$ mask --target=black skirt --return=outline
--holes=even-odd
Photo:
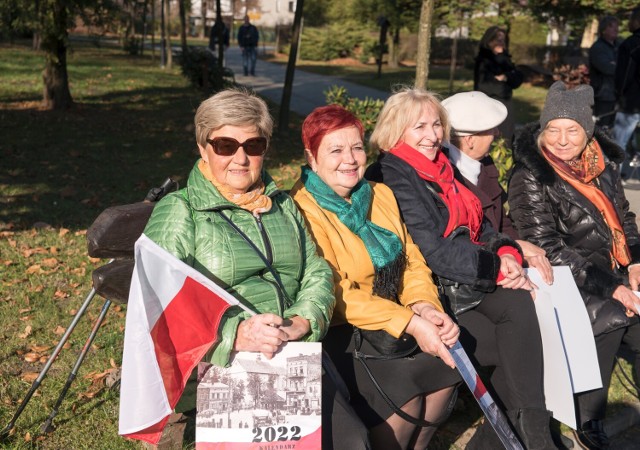
[[[367,360],[367,365],[384,391],[399,408],[417,395],[431,393],[459,383],[461,379],[457,370],[449,367],[439,359],[423,352],[419,349],[409,357],[390,360]],[[350,392],[352,406],[368,428],[378,425],[388,419],[394,413],[378,391],[360,363],[353,358],[354,342],[352,325],[338,325],[330,328],[328,334],[323,340],[323,347],[330,356],[344,380]],[[364,339],[361,351],[368,354],[378,354]]]

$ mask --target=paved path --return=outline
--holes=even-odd
[[[340,85],[345,87],[350,96],[361,98],[367,97],[386,100],[390,93],[358,85],[333,77],[296,70],[294,77],[294,83],[291,102],[291,110],[306,117],[315,107],[326,105],[325,92],[333,85]],[[236,82],[250,87],[262,95],[279,104],[282,99],[282,93],[285,77],[286,65],[271,63],[258,59],[256,66],[256,76],[243,76],[241,53],[238,47],[230,47],[225,54],[226,64],[236,75]]]
[[[334,85],[344,86],[350,96],[364,99],[365,97],[386,100],[390,93],[357,85],[335,77],[322,75],[296,70],[291,102],[291,110],[301,115],[307,115],[316,107],[326,105],[324,92]],[[226,53],[226,65],[234,71],[237,82],[247,86],[276,103],[281,103],[286,65],[272,63],[261,60],[257,61],[255,77],[241,75],[243,73],[240,49],[236,47],[230,47]],[[640,409],[636,408],[607,419],[607,428],[614,436],[611,443],[611,448],[619,450],[634,450],[640,448],[640,443],[638,439],[640,435]],[[640,180],[634,180],[626,187],[625,192],[633,210],[640,213]],[[456,441],[457,445],[465,445],[471,435],[468,431]]]

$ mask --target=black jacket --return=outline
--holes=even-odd
[[[611,269],[611,233],[602,215],[593,204],[568,183],[560,178],[542,155],[536,144],[536,139],[539,132],[539,123],[527,125],[515,142],[514,151],[515,166],[510,179],[508,194],[511,218],[521,238],[529,241],[543,248],[552,264],[569,266],[584,300],[596,335],[629,325],[631,321],[625,314],[623,305],[611,297],[615,289],[625,281],[626,268]],[[597,185],[613,204],[623,227],[630,250],[633,263],[640,263],[640,239],[634,213],[630,211],[619,176],[619,165],[623,158],[622,150],[602,130],[596,129],[595,137],[600,144],[606,158],[606,168],[596,181]]]
[[[487,220],[483,221],[480,240],[484,245],[479,245],[472,243],[467,234],[455,239],[448,239],[443,237],[449,218],[449,211],[441,198],[426,186],[428,182],[420,178],[413,167],[393,154],[385,154],[367,169],[365,177],[370,180],[384,183],[393,191],[404,221],[413,240],[418,246],[434,274],[462,283],[469,284],[482,291],[494,291],[500,266],[500,259],[496,252],[502,246],[509,245],[519,250],[519,246],[510,238],[494,231]],[[436,191],[440,187],[434,183],[429,183]],[[460,181],[462,176],[457,171],[456,175]]]
[[[491,50],[483,48],[480,51],[476,59],[474,70],[474,90],[481,91],[490,97],[502,100],[509,100],[512,96],[513,90],[519,87],[522,83],[524,78],[522,72],[519,71],[512,62],[509,55],[505,53],[495,55]],[[506,81],[499,81],[495,79],[495,75],[506,75]]]
[[[615,74],[615,85],[616,93],[621,112],[626,113],[636,113],[640,112],[640,29],[636,29],[633,34],[623,41],[618,50],[618,56]]]

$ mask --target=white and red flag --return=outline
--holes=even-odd
[[[128,302],[122,368],[119,421],[119,434],[132,439],[137,439],[156,444],[169,417],[183,392],[189,375],[217,339],[220,320],[226,310],[234,304],[247,309],[225,290],[196,270],[184,263],[156,244],[143,234],[135,244],[135,263]]]

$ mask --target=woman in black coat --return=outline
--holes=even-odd
[[[623,158],[622,150],[605,134],[594,127],[591,109],[593,102],[593,89],[585,84],[569,91],[560,80],[550,88],[539,122],[527,126],[516,141],[514,156],[516,163],[509,185],[509,202],[512,219],[521,237],[543,248],[552,264],[569,266],[584,300],[594,333],[603,385],[602,389],[577,394],[579,428],[576,437],[589,449],[608,448],[608,439],[602,427],[606,406],[607,395],[615,356],[622,341],[627,342],[636,355],[635,370],[640,380],[640,327],[637,316],[638,299],[631,289],[637,290],[640,282],[640,241],[635,214],[631,212],[619,177],[619,165]]]
[[[513,94],[513,90],[519,87],[523,81],[523,75],[514,65],[508,52],[506,31],[496,26],[492,26],[486,30],[480,42],[478,54],[476,58],[474,70],[474,90],[482,92],[500,101],[507,107],[508,113],[507,118],[499,127],[500,132],[505,141],[506,146],[510,148],[515,129],[515,121],[511,99]]]
[[[366,170],[365,176],[371,180],[385,183],[394,193],[409,233],[446,291],[445,301],[456,315],[461,329],[460,341],[480,365],[495,366],[489,386],[497,402],[506,409],[512,425],[528,449],[555,449],[549,430],[549,414],[544,404],[542,353],[540,333],[531,293],[533,286],[522,268],[522,253],[517,243],[510,238],[494,231],[488,221],[483,218],[481,201],[465,187],[441,148],[449,136],[448,116],[445,109],[434,95],[424,90],[407,88],[391,96],[383,107],[370,141],[373,147],[382,151],[380,159]],[[497,449],[502,445],[486,420],[468,444],[467,449]],[[455,292],[465,290],[476,296],[475,302],[459,302]]]

